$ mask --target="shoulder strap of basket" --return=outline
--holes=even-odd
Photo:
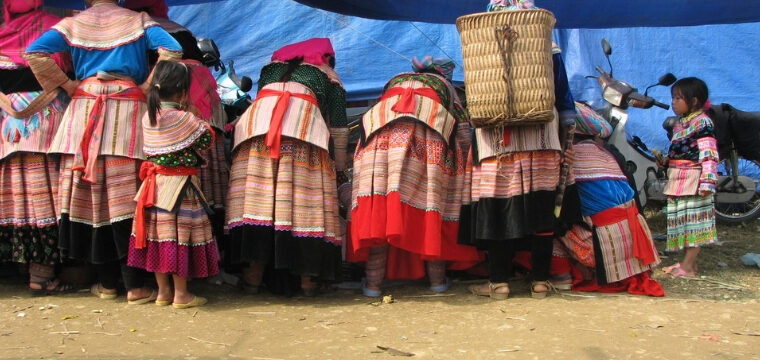
[[[518,33],[512,29],[508,24],[503,26],[498,26],[494,28],[496,38],[501,58],[505,73],[503,77],[507,90],[508,103],[510,114],[505,114],[513,118],[516,112],[514,109],[514,96],[510,80],[510,68],[512,44],[518,36]]]
[[[57,97],[61,89],[58,88],[52,91],[45,91],[35,98],[25,109],[18,111],[13,108],[10,98],[4,93],[0,91],[0,108],[11,116],[18,119],[24,119],[30,117],[52,101]]]

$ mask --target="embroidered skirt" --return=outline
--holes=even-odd
[[[379,130],[372,136],[364,147],[357,148],[354,158],[354,171],[351,218],[350,225],[351,241],[347,251],[347,259],[351,261],[365,261],[369,247],[390,243],[386,274],[386,278],[420,278],[425,276],[425,260],[442,260],[451,261],[449,267],[453,269],[465,269],[479,261],[478,251],[473,247],[457,244],[459,215],[464,177],[466,148],[458,144],[450,148],[438,132],[415,120],[397,120]],[[465,128],[458,140],[467,144],[469,133]]]
[[[599,284],[619,281],[647,271],[657,266],[660,262],[658,253],[652,244],[653,255],[656,262],[645,266],[639,259],[634,257],[634,241],[630,226],[627,219],[622,219],[618,222],[603,226],[595,226],[595,242],[594,249],[597,264],[603,264],[604,273],[597,269],[597,280]],[[653,242],[650,230],[643,215],[638,214],[637,218],[646,235],[649,242]],[[633,201],[617,206],[617,208],[628,208],[637,204]]]
[[[60,253],[58,247],[58,228],[56,220],[56,198],[58,191],[58,176],[57,163],[44,154],[24,152],[17,152],[0,161],[0,260],[22,263],[37,263],[47,265],[54,265],[60,261]]]
[[[339,227],[337,190],[334,163],[325,150],[305,142],[283,137],[279,159],[272,159],[262,136],[257,136],[241,144],[234,150],[226,206],[226,223],[229,229],[227,253],[232,263],[272,263],[276,269],[288,269],[294,274],[317,277],[328,280],[336,278],[340,271],[342,234]]]
[[[63,154],[61,158],[58,199],[60,236],[59,245],[67,257],[98,264],[118,260],[126,257],[128,253],[128,245],[136,203],[134,199],[140,184],[138,173],[141,161],[119,156],[98,156],[95,171],[96,182],[93,184],[83,180],[81,172],[72,170],[75,156]]]
[[[167,211],[154,207],[146,209],[145,217],[147,244],[145,248],[139,249],[134,248],[134,226],[130,239],[128,260],[127,265],[144,269],[150,272],[174,274],[184,278],[202,278],[212,276],[218,273],[218,253],[217,244],[212,231],[211,225],[202,201],[198,196],[195,189],[189,181],[179,199],[179,207],[174,211]]]
[[[510,153],[485,159],[477,165],[472,164],[472,151],[469,156],[463,190],[459,235],[459,243],[486,248],[489,241],[494,241],[520,239],[536,233],[552,231],[555,223],[554,211],[555,191],[559,182],[560,152],[553,150]]]
[[[666,209],[667,225],[667,244],[666,249],[669,251],[676,251],[684,248],[701,246],[714,243],[717,239],[717,234],[715,221],[714,196],[703,197],[698,195],[693,196],[673,197],[668,197]]]

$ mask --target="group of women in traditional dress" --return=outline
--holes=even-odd
[[[102,299],[117,298],[118,279],[122,277],[129,304],[154,303],[182,308],[204,305],[206,300],[187,291],[187,280],[217,274],[221,252],[228,263],[242,266],[242,290],[256,294],[264,284],[277,293],[315,295],[340,278],[342,260],[366,264],[362,293],[373,298],[381,295],[383,280],[429,278],[431,292],[445,292],[451,284],[445,270],[464,270],[486,260],[490,281],[469,287],[472,294],[507,299],[515,262],[532,271],[531,295],[539,299],[556,287],[594,279],[599,285],[622,284],[632,293],[660,294],[648,272],[660,262],[648,228],[635,205],[633,189],[612,154],[597,140],[610,132],[607,123],[582,104],[574,105],[558,48],[554,51],[555,119],[545,125],[472,129],[464,102],[452,84],[453,61],[427,56],[413,59],[412,70],[390,78],[377,102],[365,113],[358,126],[359,140],[350,162],[345,90],[335,69],[336,55],[329,38],[311,39],[279,48],[261,71],[256,99],[232,125],[231,166],[224,157],[225,118],[214,80],[188,30],[168,20],[164,0],[127,0],[122,8],[113,0],[86,0],[90,8],[61,21],[41,10],[42,0],[4,0],[5,20],[0,32],[2,130],[0,170],[0,251],[4,259],[29,264],[29,289],[34,294],[66,293],[74,287],[55,278],[55,266],[73,258],[93,265],[98,279],[90,292]],[[561,163],[572,163],[561,216],[554,215]],[[353,163],[353,179],[344,227],[340,213],[338,188],[349,181],[345,170]],[[532,8],[530,1],[492,1],[491,11]],[[579,138],[573,152],[562,148],[560,139],[574,130]],[[158,290],[145,285],[146,271],[155,273]],[[520,262],[519,250],[527,250],[525,261]]]

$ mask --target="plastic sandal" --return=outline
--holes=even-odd
[[[690,274],[686,272],[681,268],[677,267],[675,270],[669,273],[670,277],[674,279],[681,277],[688,278],[696,278],[696,274]]]
[[[378,289],[379,290],[371,289],[367,288],[366,283],[366,278],[364,278],[361,283],[361,287],[363,295],[369,297],[376,298],[381,296],[382,295],[382,291]]]
[[[95,284],[90,288],[90,292],[97,297],[101,299],[109,300],[116,299],[117,295],[117,293],[107,293],[101,292],[99,288],[99,284]]]
[[[146,304],[153,301],[157,299],[158,294],[156,290],[154,289],[149,296],[142,298],[134,300],[128,300],[128,304],[131,305],[139,305]]]
[[[440,285],[432,286],[431,285],[430,290],[436,293],[443,293],[447,291],[450,287],[451,285],[451,281],[447,276],[444,283]]]
[[[550,281],[533,281],[531,284],[531,298],[537,299],[541,299],[545,298],[548,294],[549,292],[554,291],[556,292],[557,290]],[[542,285],[546,286],[547,290],[542,292],[538,292],[534,290],[537,285]]]
[[[481,285],[473,285],[469,287],[471,293],[477,296],[488,296],[492,299],[497,300],[506,300],[509,296],[509,292],[503,293],[498,293],[494,290],[505,287],[509,290],[509,284],[505,282],[500,283],[496,283],[488,282],[488,292],[481,291]]]
[[[207,299],[203,297],[197,296],[195,296],[191,302],[187,303],[173,303],[172,306],[176,309],[186,309],[194,307],[198,307],[206,304],[207,303]]]
[[[73,292],[77,290],[72,284],[65,283],[57,279],[50,279],[43,282],[30,282],[30,284],[35,284],[41,287],[39,289],[35,289],[29,288],[30,294],[33,297],[41,296],[52,295],[64,294]],[[48,289],[48,287],[57,281],[57,283],[52,289]]]
[[[681,266],[680,262],[670,266],[666,267],[661,270],[667,274],[669,274],[673,272],[673,270],[678,269],[680,269]]]
[[[260,293],[260,285],[255,285],[246,283],[245,281],[241,281],[243,294],[244,293],[250,295],[255,295]]]

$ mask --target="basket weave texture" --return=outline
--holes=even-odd
[[[552,120],[555,101],[552,56],[552,30],[556,20],[551,12],[541,9],[532,10],[500,11],[472,14],[460,17],[455,22],[460,35],[463,55],[467,103],[473,126],[481,127],[531,125],[541,124]],[[508,38],[500,37],[505,31],[512,34]]]

